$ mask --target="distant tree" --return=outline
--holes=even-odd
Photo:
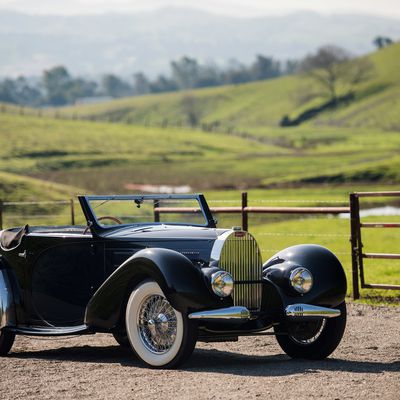
[[[66,68],[62,66],[58,66],[44,71],[42,80],[46,93],[46,99],[48,103],[57,106],[67,104],[67,93],[69,86],[71,82],[71,77]]]
[[[286,60],[285,65],[283,69],[282,74],[294,74],[300,71],[300,63],[298,60],[294,60],[290,59],[288,60]]]
[[[251,81],[252,79],[249,69],[246,66],[234,59],[230,59],[228,66],[221,74],[221,84],[237,84]]]
[[[203,87],[211,87],[221,85],[221,75],[217,66],[213,65],[202,65],[204,66],[200,66],[197,81],[194,86],[200,88]]]
[[[29,106],[39,106],[43,100],[41,91],[36,87],[29,84],[25,77],[20,76],[15,80],[14,84],[16,92],[16,97],[18,104]]]
[[[10,79],[6,79],[2,81],[0,81],[0,101],[2,102],[18,104],[18,99],[16,93],[16,87],[14,81]]]
[[[257,55],[256,59],[251,68],[251,73],[254,80],[259,80],[273,78],[281,75],[281,69],[280,62],[276,61],[271,57],[266,57],[261,55]]]
[[[329,45],[319,48],[315,54],[308,55],[301,63],[301,69],[312,79],[317,83],[322,90],[321,95],[328,97],[328,101],[336,101],[339,89],[346,94],[352,92],[354,85],[363,81],[369,78],[373,69],[372,63],[368,60],[364,58],[356,59],[351,59],[350,53],[339,47]]]
[[[153,90],[151,90],[150,82],[144,73],[140,72],[139,73],[135,73],[133,77],[134,81],[134,93],[140,95],[149,93]]]
[[[381,49],[390,45],[393,44],[393,40],[390,38],[388,37],[378,36],[373,40],[373,44],[379,49]]]
[[[159,75],[156,80],[153,81],[148,84],[149,88],[150,91],[154,93],[164,92],[175,91],[178,89],[177,85],[175,81],[166,77],[163,75]],[[135,87],[136,89],[136,84]]]
[[[133,94],[133,88],[126,82],[120,78],[115,75],[111,74],[107,74],[102,77],[101,86],[103,94],[108,95],[112,97],[119,97],[128,96]]]
[[[180,89],[190,89],[196,87],[196,82],[198,81],[200,69],[199,65],[196,59],[185,56],[180,59],[181,60],[171,62],[172,78]]]
[[[96,95],[97,86],[96,82],[86,80],[82,78],[76,78],[71,80],[66,90],[66,98],[68,103],[75,103],[77,99],[87,97],[91,97]]]

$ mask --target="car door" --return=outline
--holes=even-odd
[[[40,246],[36,246],[32,243],[32,253],[27,255],[32,259],[28,263],[30,290],[29,312],[31,325],[40,326],[60,327],[75,326],[83,324],[85,310],[89,300],[104,280],[104,246],[102,242],[96,241],[91,238],[65,238],[49,237],[43,238]],[[33,242],[38,239],[30,237]],[[42,245],[44,240],[47,245]]]

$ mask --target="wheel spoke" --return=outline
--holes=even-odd
[[[151,295],[144,300],[141,305],[139,310],[138,325],[138,330],[143,343],[147,349],[156,354],[162,354],[168,352],[173,345],[175,341],[177,330],[177,321],[175,311],[167,300],[162,295]]]

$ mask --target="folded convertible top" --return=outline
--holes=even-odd
[[[24,235],[28,233],[29,226],[25,224],[25,226],[16,231],[12,230],[6,230],[2,232],[0,239],[0,243],[3,248],[9,250],[17,247],[21,242]]]

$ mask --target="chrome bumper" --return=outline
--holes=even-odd
[[[285,312],[286,317],[293,319],[318,318],[332,318],[340,316],[341,313],[340,310],[306,304],[293,304],[286,307]]]
[[[223,320],[246,320],[250,319],[250,311],[246,307],[238,306],[233,306],[233,307],[211,310],[196,312],[189,314],[188,319],[203,319],[212,320],[216,319]]]
[[[340,316],[340,310],[306,304],[293,304],[285,307],[285,316],[288,318],[297,320],[315,318],[331,318]],[[246,307],[238,306],[233,306],[233,307],[195,312],[188,315],[188,319],[203,320],[247,320],[251,319],[251,313]]]

